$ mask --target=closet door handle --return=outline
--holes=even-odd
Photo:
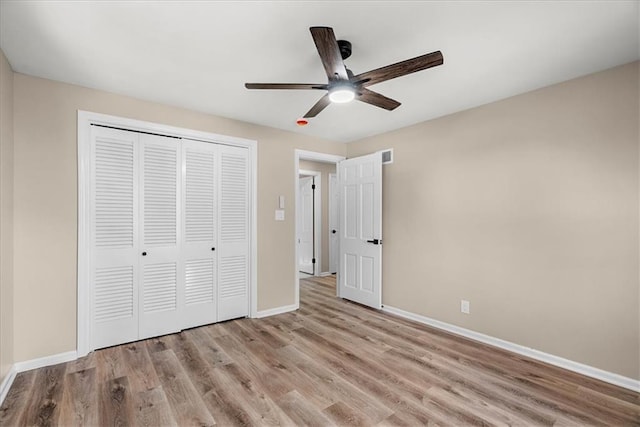
[[[146,256],[147,254],[147,253],[145,250],[143,253],[142,251],[142,256]]]
[[[215,251],[215,247],[213,247],[212,246],[211,251]]]

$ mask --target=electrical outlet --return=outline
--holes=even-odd
[[[470,302],[467,300],[461,300],[461,304],[460,309],[462,313],[466,314],[470,314]]]

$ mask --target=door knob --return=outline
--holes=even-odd
[[[145,250],[143,253],[142,251],[142,256],[146,256],[147,254],[147,253]]]
[[[215,247],[213,247],[212,246],[211,251],[215,251]]]
[[[368,243],[372,243],[376,245],[381,244],[381,240],[375,239],[371,240],[367,240]]]
[[[337,230],[333,229],[332,232],[332,234],[334,234],[338,231]]]

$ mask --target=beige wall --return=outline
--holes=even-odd
[[[384,303],[637,379],[640,375],[639,213],[638,64],[628,65],[347,145],[333,143],[304,136],[84,88],[11,73],[4,56],[0,60],[0,171],[2,175],[0,232],[1,292],[0,362],[3,375],[8,364],[75,349],[77,202],[76,111],[80,109],[258,140],[259,170],[258,182],[259,310],[294,304],[294,152],[295,148],[351,156],[394,147],[394,164],[385,166],[383,296]],[[275,222],[272,215],[281,194],[285,195],[287,221]],[[459,299],[471,300],[471,315],[459,314]],[[11,263],[11,204],[13,199],[14,259]],[[15,286],[11,286],[12,264]]]
[[[321,215],[322,222],[321,229],[321,267],[320,272],[329,272],[329,187],[329,174],[337,172],[335,164],[302,160],[300,160],[299,165],[300,170],[316,171],[321,173],[321,202],[322,206]]]
[[[344,155],[346,150],[344,145],[301,135],[80,87],[27,76],[15,73],[14,77],[15,207],[15,360],[21,361],[76,349],[76,262],[77,240],[77,109],[84,110],[258,140],[258,310],[294,304],[295,267],[294,252],[294,152],[295,148]],[[274,211],[278,205],[278,195],[285,195],[287,216],[284,222],[274,221]]]
[[[13,97],[13,72],[3,52],[0,49],[0,383],[4,378],[13,363],[13,234]]]
[[[384,167],[383,190],[383,303],[633,378],[640,379],[639,278],[639,204],[638,63],[634,63],[347,145],[349,157],[385,148],[394,148],[394,163]],[[471,315],[460,314],[460,299],[471,301]]]

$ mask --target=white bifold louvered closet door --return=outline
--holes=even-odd
[[[182,140],[183,161],[185,166],[185,178],[183,182],[184,212],[183,252],[185,263],[185,301],[184,328],[240,317],[248,315],[249,249],[249,198],[248,151],[244,148]]]
[[[92,319],[92,348],[98,348],[174,332],[187,328],[248,315],[249,215],[248,149],[92,126],[91,168],[92,172],[91,229],[92,262],[91,269]]]

